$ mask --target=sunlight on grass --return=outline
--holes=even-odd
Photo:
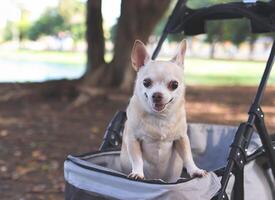
[[[16,61],[41,62],[58,64],[71,65],[69,66],[75,65],[76,67],[80,65],[85,65],[86,63],[86,55],[85,53],[77,52],[71,52],[51,51],[39,51],[23,50],[19,50],[14,52],[8,51],[1,51],[0,54],[0,58],[3,59],[15,60]]]
[[[265,67],[265,62],[255,61],[247,61],[225,60],[213,60],[207,59],[187,58],[185,65],[185,72],[186,80],[187,84],[219,85],[258,85],[263,72]],[[270,77],[269,83],[275,84],[275,71],[273,70]]]

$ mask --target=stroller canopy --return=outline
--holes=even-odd
[[[236,0],[212,1],[201,1],[179,0],[172,15],[170,17],[164,32],[169,33],[177,33],[184,32],[185,35],[195,35],[205,33],[205,22],[209,20],[224,19],[229,19],[246,18],[250,20],[251,26],[251,31],[254,33],[258,33],[275,32],[275,0],[258,1],[254,3],[243,3],[245,2],[249,2],[249,0],[238,1]],[[216,4],[216,2],[220,4]]]

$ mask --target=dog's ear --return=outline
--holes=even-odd
[[[136,40],[133,47],[131,55],[131,60],[133,68],[137,71],[146,64],[149,60],[149,54],[148,54],[145,46],[140,40]]]
[[[183,67],[185,54],[186,50],[187,43],[185,39],[183,40],[182,40],[179,46],[179,48],[176,55],[172,60],[172,62],[174,62],[178,65],[182,67]]]

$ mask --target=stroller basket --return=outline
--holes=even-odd
[[[119,150],[103,151],[77,156],[69,156],[65,162],[64,167],[64,171],[66,183],[66,200],[82,199],[86,200],[95,199],[178,199],[184,200],[209,199],[214,197],[220,188],[220,179],[218,175],[222,173],[223,169],[226,165],[229,149],[237,129],[236,127],[207,124],[188,124],[188,130],[192,151],[194,159],[198,166],[209,171],[208,177],[200,178],[192,178],[186,177],[183,171],[183,177],[175,183],[167,183],[160,180],[134,181],[127,178],[127,175],[121,172],[120,165]],[[248,162],[245,168],[245,185],[246,199],[252,200],[261,197],[261,199],[273,199],[274,188],[270,174],[266,165],[264,154],[261,148],[261,142],[257,134],[253,134],[251,142],[248,151]],[[229,185],[227,193],[230,198],[234,183],[233,178]]]

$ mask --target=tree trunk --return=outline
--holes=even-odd
[[[213,59],[215,58],[216,42],[217,41],[212,41],[210,45],[210,58]]]
[[[86,26],[87,28],[86,33],[87,47],[88,45],[87,52],[87,63],[86,74],[84,75],[88,75],[91,72],[98,69],[101,66],[105,64],[104,56],[105,52],[105,45],[102,22],[103,22],[101,10],[101,0],[88,0],[87,3],[87,13]]]
[[[101,19],[101,20],[93,23],[87,20],[88,27],[91,26],[87,31],[88,34],[87,39],[90,37],[88,44],[88,50],[90,49],[90,53],[88,52],[88,62],[90,67],[91,62],[93,66],[90,71],[86,71],[86,76],[91,82],[95,82],[90,79],[98,79],[103,81],[96,81],[95,86],[106,86],[119,87],[123,84],[123,88],[127,89],[132,87],[134,77],[134,73],[130,66],[130,56],[132,47],[134,40],[139,39],[146,43],[155,26],[169,6],[170,0],[138,0],[140,1],[132,0],[122,0],[121,5],[121,15],[118,21],[117,33],[114,44],[114,56],[112,62],[104,65],[104,59],[96,60],[99,53],[102,59],[102,51],[97,53],[94,51],[101,51],[96,47],[98,46],[102,47],[102,41],[98,42],[98,35],[101,34],[103,35],[103,31],[97,29],[103,26],[98,24],[102,21],[102,17],[98,18],[97,20]],[[99,17],[93,11],[89,9],[94,8],[97,1],[89,0],[87,4],[91,4],[88,8],[88,17]],[[95,34],[89,34],[89,30],[99,31]],[[103,69],[98,70],[99,66]],[[95,54],[91,54],[93,50]],[[100,37],[101,40],[104,37]],[[102,67],[103,63],[104,67]]]
[[[254,48],[255,44],[254,46],[254,41],[250,41],[249,44],[249,60],[253,60],[254,56],[253,53],[254,55]]]
[[[250,35],[249,42],[249,60],[253,60],[254,56],[255,42],[257,38],[257,37],[252,35],[251,37]]]
[[[132,0],[123,0],[121,6],[121,16],[118,25],[118,30],[117,37],[115,43],[113,66],[112,71],[113,69],[112,85],[119,86],[124,90],[128,90],[132,88],[134,81],[135,74],[133,69],[130,66],[130,55],[133,44],[137,38],[146,44],[157,23],[165,12],[169,6],[171,0],[138,0],[140,1]]]

